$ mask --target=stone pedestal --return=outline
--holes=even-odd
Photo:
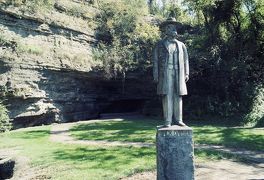
[[[157,180],[194,180],[194,160],[193,162],[194,154],[193,150],[192,129],[189,127],[172,126],[167,128],[157,128],[156,140],[157,156]]]

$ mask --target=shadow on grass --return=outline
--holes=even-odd
[[[121,147],[111,148],[101,148],[77,147],[79,148],[67,149],[63,149],[59,151],[55,151],[54,154],[54,158],[59,160],[68,161],[72,161],[75,163],[87,163],[91,166],[89,168],[100,169],[114,170],[120,167],[126,166],[136,161],[143,161],[147,159],[155,159],[155,149],[153,148],[135,148],[131,147],[125,148]]]
[[[199,157],[212,159],[216,160],[227,159],[225,158],[230,159],[235,159],[238,157],[229,153],[226,153],[213,150],[208,150],[202,149],[204,150],[195,149],[194,152],[195,156]]]
[[[229,129],[224,129],[223,132],[224,136],[223,137],[223,141],[226,146],[229,146],[237,148],[242,148],[255,150],[259,150],[264,151],[264,135],[258,134],[251,134],[246,132],[245,129],[252,130],[254,130],[250,128],[236,129],[227,128]]]
[[[222,152],[215,150],[208,150],[204,149],[200,150],[201,149],[195,149],[194,152],[195,156],[198,157],[208,159],[216,160],[227,159],[231,159],[235,161],[237,161],[241,163],[253,165],[263,164],[262,163],[261,161],[253,161],[245,157],[238,155],[228,153],[224,152]]]
[[[207,127],[198,127],[194,128],[194,134],[195,140],[197,143],[208,144],[213,144],[222,145],[228,147],[237,148],[241,148],[251,150],[256,150],[263,151],[264,147],[264,137],[263,133],[257,133],[255,129],[253,128],[227,128]]]
[[[93,123],[91,124],[83,124],[76,126],[71,129],[72,134],[79,139],[84,140],[97,140],[120,141],[143,142],[153,142],[158,121],[139,121],[128,120],[124,121],[117,121],[119,122],[114,121]]]
[[[156,126],[161,123],[161,121],[144,119],[145,120],[138,120],[112,121],[100,122],[89,124],[81,124],[72,128],[71,131],[72,135],[78,139],[85,140],[99,140],[118,141],[141,142],[148,142],[152,143],[155,142]],[[194,139],[196,143],[221,145],[229,147],[237,148],[241,148],[249,150],[256,150],[263,151],[264,147],[264,133],[254,128],[246,128],[228,127],[213,125],[207,125],[200,123],[194,123],[190,125],[192,126],[194,133]]]

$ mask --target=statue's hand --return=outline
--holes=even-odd
[[[185,81],[186,83],[189,79],[189,75],[186,75],[185,77]]]

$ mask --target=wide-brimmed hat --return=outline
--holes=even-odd
[[[168,19],[160,24],[160,28],[163,28],[169,24],[172,24],[177,25],[178,24],[175,18],[173,17],[168,17],[170,18],[166,18]]]

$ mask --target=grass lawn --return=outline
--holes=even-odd
[[[88,124],[82,124],[75,126],[71,129],[71,133],[76,139],[87,140],[100,140],[117,141],[140,142],[150,142],[154,143],[155,141],[156,126],[161,124],[162,121],[146,119],[138,120],[132,120],[126,119],[126,121],[109,121],[99,122]],[[264,150],[264,130],[257,128],[246,128],[240,127],[240,128],[217,126],[211,126],[191,123],[187,124],[193,128],[194,138],[194,143],[208,144],[223,145],[228,147],[241,148],[252,150]]]
[[[45,175],[45,179],[56,179],[60,180],[81,179],[101,180],[105,179],[109,180],[116,179],[138,172],[155,169],[156,159],[155,147],[140,148],[134,147],[105,147],[77,145],[70,145],[57,143],[49,141],[50,133],[50,126],[40,126],[18,130],[0,134],[0,151],[8,151],[17,150],[20,156],[25,156],[29,158],[30,162],[30,168],[35,169]],[[78,139],[100,140],[119,141],[144,142],[154,142],[155,138],[156,126],[160,124],[160,121],[145,119],[140,120],[109,121],[87,124],[79,124],[71,129],[72,136]],[[194,134],[195,141],[200,143],[217,144],[221,144],[234,147],[241,147],[249,149],[253,149],[262,150],[264,143],[263,138],[264,134],[263,129],[231,128],[197,125],[193,124]],[[228,158],[232,158],[230,156],[211,151],[201,150],[203,151],[195,151],[195,157],[201,160]]]
[[[231,128],[233,127],[225,127],[209,126],[196,125],[192,126],[194,130],[194,140],[196,143],[207,144],[223,145],[227,147],[240,148],[242,148],[248,150],[256,150],[263,151],[264,149],[264,129],[262,128],[255,128],[237,127]]]
[[[71,129],[71,134],[78,139],[85,140],[101,140],[129,142],[145,142],[152,143],[155,141],[156,127],[160,122],[153,120],[146,119],[140,120],[131,120],[127,119],[124,121],[107,121],[97,122],[89,124],[82,124],[75,126]]]
[[[46,178],[57,179],[59,180],[86,179],[98,180],[105,179],[109,180],[116,179],[138,172],[147,170],[154,169],[155,165],[155,148],[115,147],[100,147],[92,146],[70,145],[66,145],[55,143],[49,141],[50,131],[50,126],[41,126],[43,127],[27,128],[23,130],[9,132],[9,133],[0,134],[0,149],[10,148],[7,151],[13,148],[19,150],[19,155],[25,156],[29,158],[31,163],[32,168],[40,169],[45,174]]]

